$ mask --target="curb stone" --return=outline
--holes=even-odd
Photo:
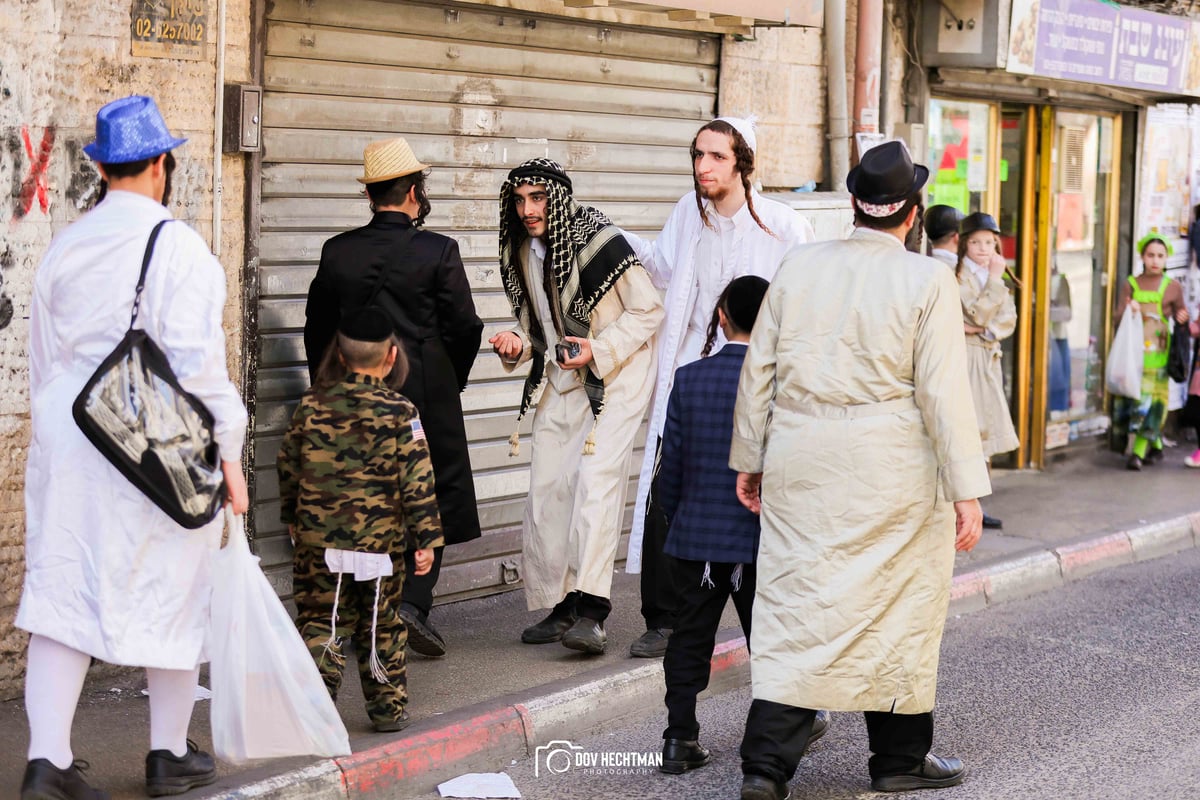
[[[497,769],[515,759],[533,755],[537,747],[555,739],[573,739],[662,697],[663,684],[661,659],[627,668],[623,662],[579,679],[568,679],[548,693],[537,686],[514,701],[484,703],[447,715],[455,721],[340,758],[323,761],[205,797],[209,800],[362,800],[395,796],[402,785],[406,795],[431,792],[441,782],[466,772]],[[1015,557],[953,577],[949,614],[958,615],[1055,588],[1112,567],[1149,560],[1196,547],[1200,541],[1200,512]],[[749,658],[744,637],[720,640],[714,651],[709,690],[715,694],[743,684]]]

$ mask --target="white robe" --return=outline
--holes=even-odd
[[[643,268],[633,266],[618,279],[592,310],[590,337],[594,362],[589,367],[605,384],[605,408],[598,420],[594,418],[579,371],[561,371],[556,364],[546,363],[546,381],[535,399],[529,493],[524,517],[522,572],[529,610],[553,607],[573,590],[608,598],[621,531],[634,441],[651,395],[655,359],[653,337],[663,315],[660,298]],[[530,275],[530,250],[528,242],[520,254],[536,317],[545,294],[537,275]],[[504,367],[511,371],[533,355],[528,331],[517,331],[524,345],[520,359]],[[594,426],[595,454],[583,455],[584,445]],[[546,361],[553,361],[553,344]]]
[[[171,216],[163,206],[141,195],[117,191],[54,238],[35,276],[31,309],[30,357],[32,434],[26,473],[26,572],[16,625],[113,664],[170,669],[191,669],[201,661],[211,593],[209,557],[220,538],[222,517],[194,532],[180,527],[125,479],[82,434],[72,418],[71,406],[86,381],[127,330],[144,248],[153,225]],[[185,389],[197,396],[215,417],[215,437],[224,460],[240,460],[248,416],[228,375],[222,319],[226,293],[224,271],[197,233],[180,221],[163,226],[148,273],[137,322],[161,347]]]
[[[696,312],[696,256],[703,226],[696,204],[696,195],[693,191],[680,199],[658,237],[651,243],[629,233],[625,234],[658,289],[666,291],[665,301],[666,315],[657,339],[658,368],[646,444],[639,479],[626,565],[627,573],[640,573],[646,509],[654,471],[658,441],[665,421],[667,405],[676,368],[697,359],[700,352],[682,352],[689,321]],[[724,265],[730,280],[746,275],[756,275],[772,281],[785,254],[797,245],[812,241],[815,235],[807,220],[788,206],[753,193],[752,197],[756,213],[774,235],[768,234],[753,220],[746,205],[734,215],[731,251],[737,254],[736,263]],[[724,336],[718,332],[714,352],[725,344]]]
[[[750,649],[753,697],[799,707],[847,711],[927,712],[933,709],[940,642],[949,600],[954,554],[955,525],[952,503],[991,493],[970,396],[958,290],[953,274],[941,262],[905,251],[900,241],[889,234],[859,228],[848,241],[819,243],[795,250],[786,258],[759,314],[740,377],[730,467],[740,472],[763,473],[761,531]]]

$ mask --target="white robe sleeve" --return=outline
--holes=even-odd
[[[239,394],[228,373],[225,340],[222,321],[226,295],[225,275],[217,259],[211,255],[200,236],[180,222],[165,226],[160,239],[163,254],[169,256],[169,261],[156,258],[155,264],[169,263],[171,267],[171,282],[164,292],[164,302],[158,313],[159,325],[158,341],[183,387],[202,401],[215,418],[214,433],[223,461],[240,461],[246,433],[247,414]]]

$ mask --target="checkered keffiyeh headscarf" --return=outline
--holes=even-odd
[[[525,162],[511,171],[500,192],[500,261],[501,277],[514,314],[533,340],[534,348],[531,371],[525,385],[520,412],[523,418],[544,375],[547,338],[532,309],[519,254],[528,234],[515,209],[514,188],[523,185],[545,185],[548,195],[545,269],[547,276],[548,296],[558,336],[589,337],[592,310],[625,270],[640,263],[620,232],[600,211],[577,203],[572,196],[572,184],[563,167],[553,160],[537,158]],[[597,417],[603,412],[604,383],[588,369],[584,381],[593,414]]]

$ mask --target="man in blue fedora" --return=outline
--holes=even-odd
[[[30,731],[28,761],[21,788],[21,800],[99,800],[110,795],[89,786],[70,746],[72,720],[90,660],[146,668],[150,702],[150,751],[145,760],[146,792],[151,796],[181,793],[216,780],[214,760],[187,739],[213,590],[209,555],[220,543],[222,519],[197,530],[182,529],[117,471],[72,422],[72,405],[83,386],[128,330],[151,230],[162,225],[146,269],[136,322],[160,346],[182,385],[211,411],[231,508],[241,514],[249,505],[240,460],[248,417],[227,369],[222,320],[226,294],[224,271],[199,235],[164,208],[175,160],[170,151],[186,140],[172,136],[151,97],[133,96],[105,105],[96,116],[96,141],[85,147],[105,182],[106,194],[96,207],[55,236],[35,275],[30,314],[30,388],[33,431],[26,472],[26,573],[15,625],[30,633],[25,692]]]

